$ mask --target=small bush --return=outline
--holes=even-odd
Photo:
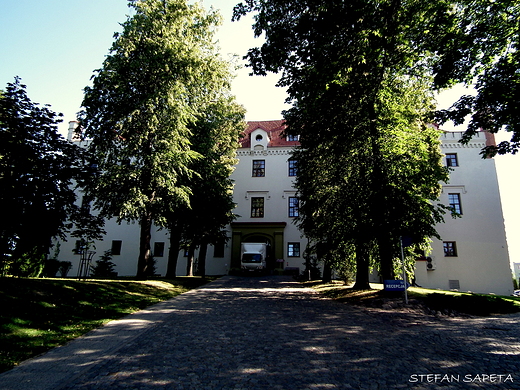
[[[114,269],[116,264],[111,261],[112,259],[111,251],[109,250],[104,252],[100,259],[96,261],[96,265],[91,267],[91,277],[113,277],[117,276],[117,271],[116,273]]]
[[[299,280],[302,281],[321,280],[321,270],[320,265],[316,257],[312,256],[307,258],[305,263],[302,265],[305,265],[305,268],[299,276]]]
[[[42,276],[45,277],[54,278],[58,272],[58,271],[60,267],[60,261],[56,259],[47,259],[44,263],[44,267]]]
[[[45,255],[41,254],[38,254],[36,249],[32,251],[24,254],[18,258],[13,260],[9,266],[7,273],[13,276],[22,277],[39,277],[42,273],[44,269]]]
[[[56,259],[49,259],[44,262],[44,268],[42,273],[42,277],[55,278],[59,272],[59,277],[65,278],[72,267],[72,263],[69,261],[60,261]]]
[[[60,261],[59,270],[60,276],[63,278],[67,277],[68,273],[72,267],[72,263],[69,261]]]

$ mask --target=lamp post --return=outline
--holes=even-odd
[[[408,237],[402,237],[401,235],[400,239],[402,267],[402,273],[404,286],[404,290],[405,304],[408,304],[407,283],[406,271],[405,267],[404,248],[406,246],[410,246],[411,244],[411,239]]]

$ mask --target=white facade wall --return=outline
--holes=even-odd
[[[510,295],[513,290],[500,196],[494,159],[481,159],[479,152],[486,144],[485,133],[480,133],[466,146],[458,142],[462,133],[456,132],[442,135],[442,149],[444,153],[456,153],[459,165],[450,172],[450,182],[444,186],[440,202],[448,205],[448,193],[460,193],[462,218],[452,219],[450,215],[445,215],[445,223],[436,227],[442,240],[433,239],[431,256],[435,270],[427,271],[425,261],[416,261],[416,284],[427,288],[448,289],[505,295]],[[230,240],[225,246],[224,257],[215,257],[212,245],[207,248],[206,275],[218,275],[227,274],[232,266],[232,259],[236,257],[240,242],[246,235],[237,235],[237,230],[246,225],[249,233],[257,226],[261,229],[263,225],[275,224],[282,227],[277,237],[277,268],[284,269],[288,267],[304,269],[303,253],[307,242],[289,216],[289,197],[295,196],[294,177],[289,176],[289,160],[292,146],[270,146],[269,133],[260,127],[251,132],[251,146],[239,148],[237,154],[238,163],[232,175],[234,182],[234,201],[237,205],[234,211],[239,217],[227,230]],[[118,224],[110,220],[106,227],[107,234],[104,241],[97,242],[95,260],[106,250],[111,248],[112,240],[122,240],[121,254],[112,258],[119,276],[132,276],[136,274],[139,242],[139,224]],[[163,276],[166,272],[169,237],[167,231],[152,231],[152,249],[155,242],[165,242],[164,256],[156,258],[157,273]],[[72,254],[76,240],[71,239],[61,245],[60,259],[74,262],[69,276],[76,275],[79,263],[79,255]],[[258,218],[251,217],[251,201],[253,197],[264,197],[264,217]],[[253,160],[265,160],[265,177],[257,177],[252,174]],[[456,242],[457,256],[444,256],[443,241]],[[186,259],[182,251],[178,258],[177,275],[186,275]],[[288,257],[288,243],[300,243],[300,256]]]
[[[460,195],[462,214],[460,218],[453,219],[450,215],[445,215],[445,223],[436,227],[442,240],[434,239],[432,243],[432,257],[435,269],[427,272],[425,261],[416,261],[416,283],[426,288],[453,289],[483,293],[493,293],[501,295],[510,295],[512,291],[511,275],[503,215],[494,159],[482,159],[479,153],[486,144],[485,133],[481,132],[467,145],[459,143],[462,132],[450,132],[442,135],[442,151],[446,154],[457,154],[458,166],[452,168],[449,183],[443,186],[440,202],[449,205],[448,194],[453,193]],[[457,256],[444,256],[443,241],[456,242]]]
[[[520,286],[520,263],[513,263],[513,274],[516,280],[519,284]]]
[[[302,256],[306,241],[294,223],[294,218],[289,217],[289,197],[296,197],[296,191],[293,186],[294,177],[289,176],[288,160],[292,149],[291,147],[269,147],[265,150],[254,150],[253,146],[251,149],[242,148],[237,152],[238,163],[232,175],[235,184],[234,191],[234,200],[237,206],[234,212],[241,217],[236,222],[255,223],[286,223],[283,236],[283,259],[283,268],[287,267],[304,269],[304,260]],[[251,218],[251,201],[252,197],[264,197],[264,218]],[[265,160],[265,177],[252,177],[253,160]],[[300,256],[288,257],[288,243],[300,243]]]
[[[90,264],[95,265],[95,263],[104,252],[111,249],[113,240],[121,241],[121,253],[118,255],[113,255],[111,261],[116,264],[115,270],[119,276],[135,276],[137,271],[137,266],[139,250],[139,237],[140,229],[139,224],[122,222],[120,225],[114,220],[109,220],[106,224],[105,229],[107,232],[102,241],[95,241],[95,248],[91,248],[95,253]],[[169,232],[166,230],[160,230],[156,227],[152,229],[151,247],[153,252],[155,243],[164,243],[164,251],[163,256],[154,255],[156,262],[156,274],[163,276],[166,274],[169,243]],[[206,270],[206,275],[222,275],[227,274],[229,267],[230,249],[228,244],[224,253],[224,257],[213,257],[214,249],[212,246],[208,246]],[[76,276],[78,272],[80,263],[80,255],[74,253],[77,239],[69,237],[67,241],[60,241],[60,251],[58,259],[64,261],[71,261],[72,267],[68,276]],[[186,274],[186,269],[187,259],[184,255],[184,251],[180,251],[178,256],[177,275],[181,276]]]

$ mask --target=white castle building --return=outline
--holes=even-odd
[[[463,217],[454,219],[446,215],[445,223],[436,226],[442,240],[434,239],[429,258],[416,260],[415,282],[422,287],[510,295],[513,289],[501,202],[494,159],[482,159],[478,152],[487,144],[494,142],[493,135],[481,132],[465,146],[459,142],[462,132],[445,132],[441,138],[446,164],[452,168],[449,184],[443,186],[441,203],[453,205]],[[236,207],[234,211],[239,217],[227,228],[229,240],[224,246],[208,248],[206,263],[206,275],[223,275],[240,266],[240,248],[242,242],[260,242],[268,244],[269,252],[267,267],[272,270],[301,271],[305,268],[303,255],[307,241],[293,222],[298,212],[297,194],[293,184],[297,169],[291,159],[291,151],[298,143],[297,138],[286,138],[282,136],[284,128],[283,120],[267,121],[249,122],[237,153],[238,162],[232,175],[235,184],[233,196]],[[111,249],[118,276],[131,276],[136,274],[139,242],[139,224],[118,224],[114,221],[107,221],[105,240],[96,242],[96,253],[94,261],[107,250]],[[166,275],[169,236],[167,231],[153,230],[152,246],[158,274]],[[73,262],[72,274],[77,273],[81,255],[74,255],[75,239],[61,243],[59,259]],[[186,258],[181,251],[179,255],[177,275],[186,275]],[[73,142],[81,142],[74,138],[76,122],[70,122],[69,139]]]

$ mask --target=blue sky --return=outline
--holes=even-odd
[[[94,70],[100,68],[104,59],[112,44],[114,32],[121,31],[120,23],[124,22],[129,11],[126,0],[0,0],[2,6],[0,16],[0,89],[18,75],[27,86],[29,97],[36,102],[50,104],[54,111],[63,113],[65,122],[73,120],[81,105],[83,88],[88,85]],[[284,91],[273,87],[277,77],[247,77],[248,70],[244,69],[239,72],[240,79],[235,83],[233,92],[237,95],[239,102],[248,108],[247,120],[278,119],[283,108]],[[226,24],[220,29],[218,38],[224,54],[237,53],[241,58],[254,43],[250,20],[230,23],[233,7],[239,0],[206,0],[202,4],[220,9],[225,18]]]
[[[120,23],[124,22],[129,11],[126,0],[0,0],[0,89],[19,75],[27,86],[28,94],[32,101],[51,105],[53,110],[64,114],[64,123],[59,129],[65,135],[68,121],[73,120],[81,105],[83,88],[89,84],[94,70],[100,68],[113,40],[113,33],[120,30]],[[242,69],[238,73],[232,89],[239,103],[243,104],[247,110],[247,120],[265,120],[280,119],[284,104],[285,92],[273,86],[278,78],[274,75],[266,77],[248,77],[248,69]],[[520,262],[520,208],[515,201],[520,187],[517,183],[520,170],[520,156],[500,156],[496,158],[511,261]],[[204,0],[202,4],[220,9],[226,21],[217,35],[224,55],[235,53],[242,57],[249,48],[259,44],[253,37],[250,18],[234,23],[230,22],[233,6],[240,0]]]

